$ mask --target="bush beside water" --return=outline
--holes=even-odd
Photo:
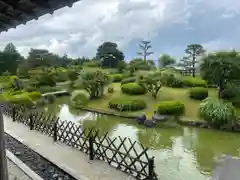
[[[228,124],[228,122],[234,122],[235,118],[236,119],[235,115],[235,111],[234,108],[231,103],[224,103],[223,101],[216,99],[212,98],[208,98],[204,100],[203,100],[201,104],[200,105],[199,112],[199,116],[212,125],[219,128],[224,125]]]
[[[184,104],[180,101],[177,101],[174,100],[170,101],[163,101],[158,104],[157,108],[157,112],[162,115],[177,115],[175,116],[183,115],[185,110],[185,108]]]
[[[109,108],[118,110],[119,111],[136,111],[141,110],[145,108],[146,108],[146,104],[143,100],[135,99],[134,100],[121,98],[114,98],[116,99],[112,99],[109,103]]]

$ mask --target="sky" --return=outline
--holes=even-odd
[[[67,7],[55,11],[53,15],[48,14],[41,17],[37,20],[32,20],[25,25],[21,25],[16,28],[0,34],[0,50],[9,42],[13,42],[22,55],[27,56],[28,52],[30,48],[43,48],[60,55],[66,53],[71,57],[79,57],[83,56],[94,57],[98,46],[105,41],[111,41],[117,43],[119,47],[124,53],[127,60],[137,57],[138,46],[139,40],[150,40],[152,43],[152,50],[154,53],[150,59],[156,59],[165,52],[178,59],[184,56],[184,50],[188,44],[202,44],[208,52],[219,50],[240,49],[240,0],[81,0],[73,5],[71,8]]]

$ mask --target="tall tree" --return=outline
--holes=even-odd
[[[200,70],[202,77],[207,80],[217,85],[218,85],[219,93],[219,97],[222,97],[222,95],[227,84],[231,83],[234,84],[239,84],[240,80],[239,71],[240,73],[240,56],[239,52],[233,51],[229,51],[231,52],[222,52],[212,53],[205,56],[201,59]]]
[[[189,63],[192,70],[192,76],[195,77],[196,71],[196,64],[198,63],[197,58],[197,57],[202,55],[205,51],[202,45],[198,44],[191,44],[189,45],[188,45],[185,51],[186,54],[188,54],[189,58],[186,58],[185,61],[187,63],[186,61],[188,61],[188,63]]]
[[[136,53],[143,57],[144,62],[146,63],[147,61],[147,57],[152,54],[154,53],[149,51],[152,46],[151,47],[151,42],[149,41],[140,41],[139,46],[140,50],[141,51]]]
[[[0,73],[6,72],[7,71],[15,74],[19,64],[23,58],[18,52],[16,49],[16,48],[12,43],[8,43],[10,44],[7,44],[3,51],[4,52],[0,52]]]
[[[149,75],[140,77],[139,82],[140,85],[146,89],[147,89],[147,91],[151,94],[154,99],[157,99],[157,95],[159,91],[162,86],[161,80],[160,76],[159,76],[155,74],[151,74]]]
[[[96,55],[96,59],[101,62],[101,66],[107,68],[116,68],[118,66],[119,62],[124,60],[124,56],[123,52],[119,50],[117,44],[112,42],[104,42],[103,44],[98,47]]]
[[[165,67],[176,63],[176,60],[172,57],[167,54],[163,54],[159,57],[158,62],[159,68],[165,68]]]
[[[4,49],[3,52],[6,52],[17,53],[17,52],[16,48],[14,44],[10,42],[10,43],[7,44]]]

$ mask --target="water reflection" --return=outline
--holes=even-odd
[[[210,175],[216,161],[221,155],[226,154],[235,156],[239,156],[240,146],[240,134],[193,128],[184,127],[176,128],[146,128],[137,124],[132,120],[109,116],[101,115],[89,112],[76,110],[68,106],[66,100],[62,101],[58,101],[56,104],[45,107],[45,111],[49,113],[54,113],[62,120],[67,120],[80,123],[85,128],[94,127],[99,129],[99,134],[103,136],[106,132],[110,133],[107,135],[114,137],[118,136],[123,137],[128,137],[133,141],[138,141],[146,147],[150,147],[149,156],[155,156],[156,171],[161,180],[183,180],[187,179],[202,180],[206,180]]]

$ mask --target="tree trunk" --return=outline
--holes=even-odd
[[[220,79],[219,83],[218,96],[220,98],[221,98],[223,97],[224,85],[223,81],[224,83],[223,79]]]
[[[192,76],[195,77],[195,62],[196,58],[197,57],[193,56],[193,60],[192,64],[193,62],[192,67]]]

